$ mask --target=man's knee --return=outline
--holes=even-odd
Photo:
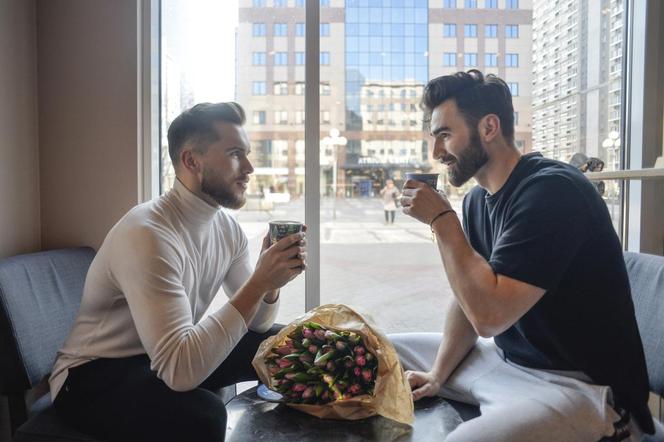
[[[183,408],[185,408],[178,418],[183,424],[177,429],[183,434],[179,437],[186,435],[188,440],[193,440],[205,442],[209,441],[214,442],[224,441],[227,421],[227,412],[224,404],[220,397],[203,389],[197,389],[191,392],[192,397],[188,402],[189,406]]]

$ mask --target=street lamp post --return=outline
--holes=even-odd
[[[347,139],[340,135],[340,131],[333,127],[329,132],[329,136],[324,137],[322,141],[323,145],[332,147],[333,151],[333,167],[332,171],[333,175],[332,186],[334,195],[333,196],[333,219],[336,219],[336,201],[338,194],[338,149],[337,151],[338,146],[345,146],[347,143]]]

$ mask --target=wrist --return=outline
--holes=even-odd
[[[274,289],[276,290],[269,290],[265,295],[263,299],[267,304],[272,304],[276,303],[279,298],[280,290],[278,289]]]
[[[245,284],[245,289],[253,295],[258,298],[264,298],[265,294],[271,289],[267,285],[267,284],[261,281],[257,277],[252,276]]]
[[[455,210],[451,208],[446,209],[441,211],[433,217],[429,223],[431,229],[434,230],[434,225],[442,219],[446,218],[450,214],[456,214]]]

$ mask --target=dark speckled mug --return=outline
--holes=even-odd
[[[419,173],[410,172],[406,173],[406,178],[426,183],[433,188],[436,189],[437,186],[438,174]]]
[[[279,220],[277,221],[269,221],[269,231],[271,245],[286,237],[287,236],[303,231],[303,223],[296,221]]]

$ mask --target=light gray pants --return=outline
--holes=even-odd
[[[481,415],[458,426],[446,440],[450,442],[460,441],[467,442],[483,441],[500,442],[544,441],[559,442],[595,442],[614,433],[613,423],[620,418],[611,405],[612,397],[610,387],[593,385],[583,373],[539,370],[527,368],[505,360],[500,349],[490,340],[481,339],[444,385],[440,392],[442,397],[480,406]],[[405,370],[429,371],[433,365],[442,337],[440,333],[403,333],[388,336],[396,349]],[[632,441],[640,441],[640,433],[636,425],[632,425]]]

